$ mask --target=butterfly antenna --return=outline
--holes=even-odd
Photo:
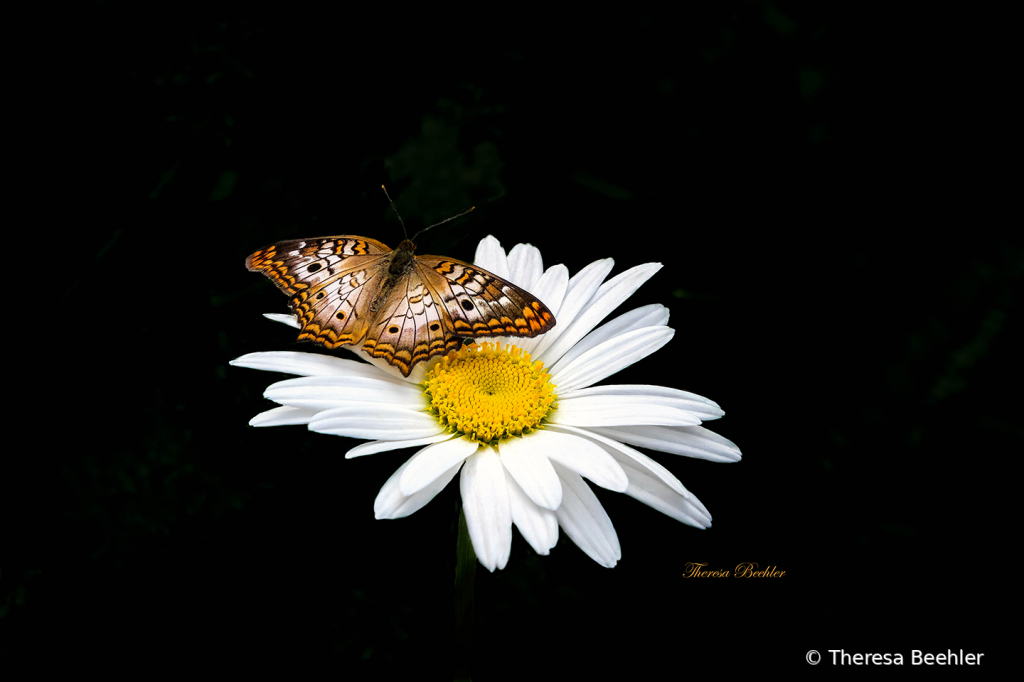
[[[403,229],[403,233],[408,240],[408,236],[404,223],[393,201],[388,194],[384,185],[382,185],[382,189],[384,192]]]
[[[427,227],[422,229],[414,236],[413,240],[415,240],[419,235],[428,230],[448,222],[465,215],[475,210],[475,206],[471,206],[470,208],[460,213]]]
[[[414,240],[420,235],[428,230],[465,215],[474,210],[475,210],[475,206],[471,206],[470,208],[460,213],[432,225],[422,229],[414,235],[413,240]],[[393,201],[388,194],[384,185],[381,186],[391,206],[399,220],[403,228],[403,232],[408,240],[407,232],[403,221]]]

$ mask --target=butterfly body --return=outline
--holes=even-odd
[[[290,297],[289,306],[302,328],[298,338],[330,349],[362,343],[362,350],[397,367],[407,377],[417,363],[460,348],[463,339],[493,336],[535,336],[555,326],[555,318],[545,305],[530,293],[481,268],[442,256],[415,256],[415,244],[406,238],[395,251],[376,240],[357,236],[343,235],[284,241],[254,252],[246,261],[247,269],[263,273]]]
[[[370,307],[371,312],[377,312],[386,300],[387,295],[408,272],[414,263],[415,244],[406,238],[399,245],[391,254],[387,278]]]

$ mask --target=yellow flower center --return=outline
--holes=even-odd
[[[431,410],[441,424],[458,433],[485,444],[525,434],[537,428],[557,402],[554,387],[541,361],[532,362],[529,354],[514,346],[484,342],[451,352],[428,371],[422,384]]]

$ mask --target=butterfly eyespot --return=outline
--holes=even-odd
[[[307,268],[307,272],[314,273],[321,269],[322,265],[319,263],[311,263]]]
[[[439,323],[436,322],[431,324],[429,328],[431,332],[432,331],[437,331],[441,328],[440,327]]]
[[[398,333],[399,329],[397,326],[392,325],[392,326],[387,329],[390,334],[394,334]]]
[[[467,311],[471,311],[475,308],[473,304],[469,299],[464,299],[460,301],[460,302],[463,309]]]
[[[321,291],[316,295],[317,300],[319,300],[323,298],[325,294]]]
[[[342,311],[340,311],[336,314],[336,318],[340,320],[344,320],[345,318],[345,313]]]

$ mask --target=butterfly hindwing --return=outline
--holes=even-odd
[[[374,357],[383,358],[391,364],[396,366],[407,376],[415,364],[437,355],[442,355],[461,346],[463,340],[453,333],[445,311],[424,281],[415,277],[405,277],[393,290],[382,308],[379,320],[369,331],[363,350]]]
[[[311,341],[331,349],[347,344],[358,343],[365,335],[375,315],[368,313],[369,305],[383,281],[387,263],[386,257],[380,257],[380,262],[355,267],[341,271],[309,290],[297,293],[289,300],[289,306],[302,326],[298,341]]]

